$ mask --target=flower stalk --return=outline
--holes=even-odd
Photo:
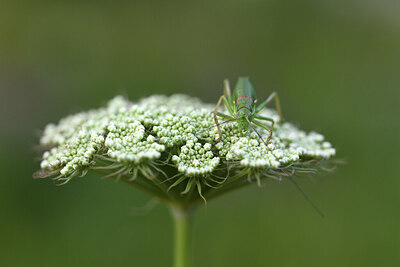
[[[190,263],[191,245],[191,229],[194,213],[194,209],[187,208],[180,206],[174,205],[170,205],[170,211],[173,219],[174,235],[174,256],[173,267],[188,267]]]

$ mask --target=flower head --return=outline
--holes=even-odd
[[[329,142],[325,141],[324,136],[315,132],[307,133],[288,123],[277,123],[271,140],[267,147],[253,131],[241,128],[236,122],[221,124],[222,140],[217,143],[219,137],[211,112],[215,105],[203,103],[199,100],[185,95],[173,95],[169,97],[161,95],[155,95],[134,103],[120,96],[115,97],[105,107],[69,116],[54,124],[47,125],[40,140],[41,145],[52,148],[42,154],[41,170],[36,176],[45,177],[49,176],[63,184],[78,176],[83,176],[90,170],[104,172],[108,176],[123,180],[151,193],[167,201],[184,201],[194,204],[200,197],[206,199],[234,189],[250,182],[256,181],[260,184],[262,179],[269,178],[279,179],[292,175],[297,171],[306,171],[312,165],[317,165],[330,159],[335,155],[335,150]],[[260,114],[278,120],[278,115],[274,110],[264,109]],[[261,128],[256,128],[262,136],[267,136],[268,132]]]

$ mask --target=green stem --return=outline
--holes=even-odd
[[[191,209],[179,206],[171,206],[170,208],[173,219],[174,229],[174,262],[173,267],[188,267],[189,265],[190,243],[191,245],[190,238],[191,218],[193,215],[193,209]]]

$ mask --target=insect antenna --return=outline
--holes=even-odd
[[[223,124],[227,123],[241,119],[240,117],[238,118],[236,118],[230,119],[226,121],[220,122],[222,123],[215,124],[207,128],[206,129],[199,132],[201,134],[207,131],[208,130],[213,129],[211,128],[217,127]]]
[[[262,137],[251,123],[247,117],[246,118],[246,119],[248,123],[254,131],[259,137],[265,145],[266,146],[268,145],[268,141],[267,144]]]
[[[316,211],[323,219],[325,217],[324,213],[316,206],[308,196],[302,189],[298,183],[292,178],[294,177],[288,176],[289,180],[295,185],[298,190],[306,200]]]
[[[211,128],[216,127],[229,122],[235,121],[241,119],[240,117],[236,118],[233,118],[222,122],[214,125],[210,127],[208,128]]]

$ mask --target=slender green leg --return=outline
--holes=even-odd
[[[228,120],[235,119],[235,118],[229,115],[223,114],[225,113],[217,112],[217,116],[218,116],[224,119]]]
[[[216,106],[213,112],[213,115],[215,123],[217,127],[219,138],[218,142],[216,143],[219,143],[222,139],[222,135],[218,120],[217,115],[218,111],[217,111],[218,109],[225,97],[223,94],[219,99],[219,101],[218,101]]]
[[[278,94],[275,92],[273,92],[267,99],[258,106],[256,108],[256,112],[258,112],[262,110],[272,99],[275,99],[275,105],[281,122],[282,120],[282,115],[280,103]]]
[[[263,143],[267,146],[272,136],[273,129],[272,131],[272,129],[268,129],[268,127],[259,122],[255,120],[252,122],[258,126],[268,131],[269,133],[269,135],[266,142]]]
[[[230,88],[229,81],[230,80],[226,79],[224,81],[224,93],[225,97],[229,97],[231,94]]]
[[[230,92],[231,94],[229,82],[226,78],[224,81],[224,95],[223,95],[220,97],[214,110],[213,113],[214,120],[216,124],[219,136],[219,140],[215,143],[219,143],[222,139],[222,135],[217,116],[217,114],[222,117],[228,117],[229,119],[233,119],[227,115],[218,112],[218,109],[222,103],[223,101],[225,106],[230,113],[232,113],[232,107],[231,107],[229,102],[228,99],[230,99]]]
[[[266,143],[262,137],[251,123],[249,119],[246,117],[245,117],[248,123],[256,134],[257,134],[262,141],[267,147],[268,143],[269,140],[268,139]],[[253,122],[256,123],[258,125],[256,121]]]
[[[242,118],[235,118],[231,116],[218,112],[217,111],[217,115],[225,119],[228,119],[222,122],[223,123],[218,123],[218,119],[216,122],[217,123],[216,126],[218,127],[219,139],[215,144],[219,143],[222,139],[222,133],[221,135],[220,125],[223,124],[234,121],[241,119]]]
[[[254,121],[256,125],[257,125],[269,131],[269,135],[267,139],[267,144],[268,144],[272,136],[274,128],[274,123],[275,123],[273,119],[265,117],[259,115],[255,115],[255,118],[261,120],[263,120],[271,122],[271,129],[267,129],[269,128],[259,122],[255,121]]]
[[[229,81],[230,80],[226,79],[224,81],[224,94],[225,98],[223,99],[224,103],[224,104],[226,108],[230,114],[234,114],[233,112],[233,108],[231,98],[231,93]]]

